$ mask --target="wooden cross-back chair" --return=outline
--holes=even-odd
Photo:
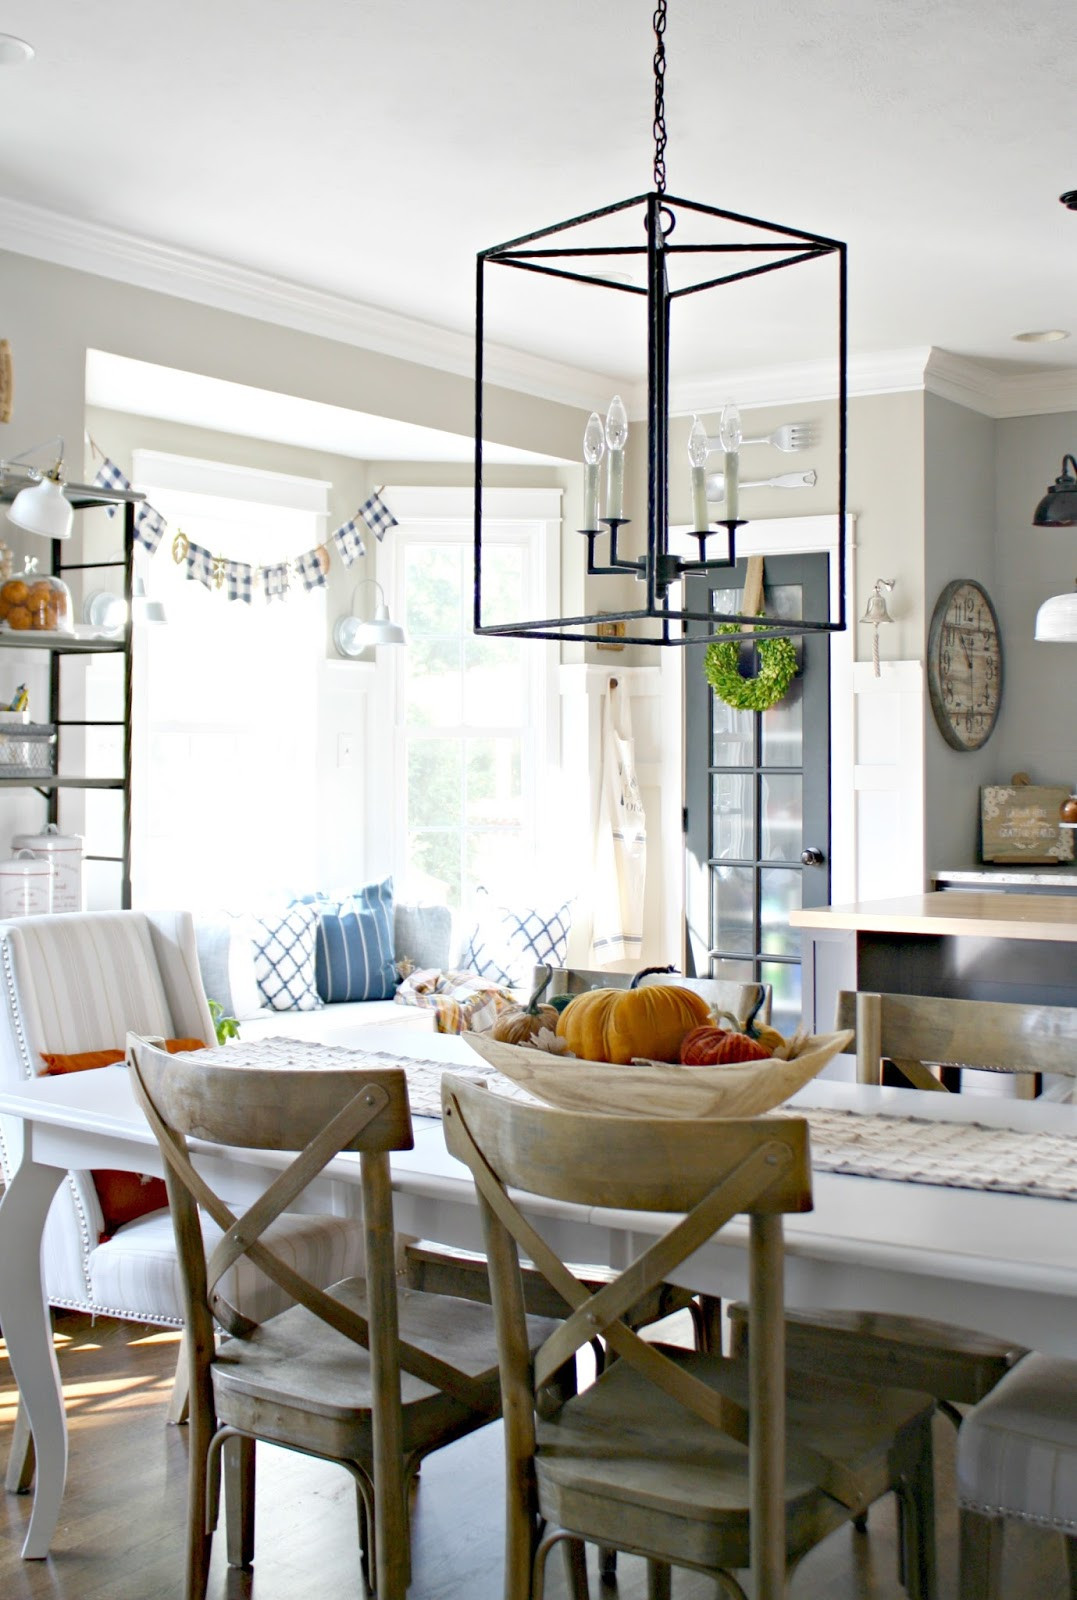
[[[1011,1002],[991,1002],[843,990],[838,997],[836,1026],[855,1028],[858,1081],[879,1084],[884,1063],[892,1061],[913,1088],[946,1091],[936,1072],[939,1068],[973,1068],[1017,1075],[1019,1095],[1031,1094],[1036,1074],[1077,1075],[1077,1009]],[[979,1403],[1028,1351],[1020,1343],[983,1332],[898,1313],[819,1309],[789,1312],[786,1333],[788,1361],[820,1375],[836,1369],[864,1382],[907,1382],[934,1395],[940,1408],[957,1427],[962,1419],[957,1407]],[[746,1308],[736,1302],[729,1308],[734,1350],[743,1350],[748,1339]]]
[[[404,1269],[409,1283],[416,1288],[490,1302],[488,1266],[480,1254],[426,1240],[409,1240],[404,1248]],[[691,1316],[697,1349],[721,1348],[721,1303],[713,1296],[699,1296],[670,1283],[662,1283],[635,1304],[629,1320],[636,1329],[649,1326],[681,1311]],[[686,977],[679,973],[655,969],[640,977],[640,987],[663,983],[689,988],[698,993],[718,1012],[727,1012],[743,1020],[756,1007],[759,1022],[770,1021],[772,990],[770,985],[719,979]],[[534,967],[532,987],[549,971],[549,979],[543,999],[581,994],[600,987],[629,988],[634,975],[593,969]],[[565,1302],[538,1271],[523,1263],[522,1276],[527,1310],[537,1315],[560,1317],[566,1314]],[[594,1291],[612,1275],[599,1266],[578,1266],[575,1273]],[[600,1340],[591,1341],[600,1367],[605,1358]]]
[[[482,1213],[500,1347],[506,1454],[506,1600],[542,1600],[546,1555],[554,1543],[590,1541],[646,1557],[651,1596],[669,1596],[671,1565],[714,1573],[727,1595],[745,1595],[731,1569],[751,1567],[756,1600],[784,1596],[788,1570],[823,1537],[890,1489],[902,1495],[910,1594],[923,1600],[935,1595],[930,1400],[923,1395],[790,1378],[787,1395],[782,1348],[782,1214],[811,1208],[811,1174],[807,1127],[803,1119],[691,1120],[576,1114],[515,1102],[447,1074],[443,1080],[443,1124],[448,1149],[472,1168]],[[644,1343],[620,1318],[639,1293],[677,1268],[738,1212],[750,1216],[752,1361]],[[671,1227],[612,1282],[591,1296],[527,1219],[523,1193],[623,1211],[671,1212]],[[527,1346],[519,1256],[522,1250],[575,1310],[533,1357]],[[552,1409],[540,1402],[541,1385],[597,1330],[619,1356],[588,1388]]]
[[[769,1022],[772,997],[771,985],[727,979],[689,977],[677,972],[668,972],[656,969],[646,972],[639,980],[639,986],[645,987],[655,984],[666,984],[689,988],[698,993],[719,1012],[725,1011],[743,1019],[762,998],[757,1018],[761,1022]],[[559,995],[575,995],[600,987],[629,988],[633,981],[633,974],[578,968],[553,968],[545,998],[551,999]],[[535,967],[533,976],[536,983],[542,969]]]
[[[246,1567],[253,1557],[254,1447],[258,1438],[342,1463],[356,1479],[365,1576],[381,1600],[402,1600],[409,1576],[408,1483],[424,1454],[492,1420],[499,1412],[497,1349],[492,1317],[484,1306],[397,1289],[389,1153],[414,1144],[404,1071],[358,1067],[313,1070],[216,1066],[169,1054],[132,1034],[126,1043],[134,1087],[162,1151],[182,1276],[190,1369],[190,1436],[186,1600],[203,1600],[224,1454],[229,1563]],[[273,1223],[341,1150],[360,1153],[366,1274],[320,1289],[273,1249]],[[188,1138],[207,1144],[298,1153],[239,1219],[190,1161]],[[244,1255],[297,1303],[260,1324],[237,1312],[220,1292],[224,1273]],[[201,1207],[224,1232],[207,1261],[198,1219]],[[535,1321],[529,1335],[540,1344],[555,1324]]]
[[[1077,1077],[1077,1009],[1018,1002],[992,1002],[899,994],[841,991],[838,996],[836,1028],[855,1028],[858,1082],[882,1083],[884,1063],[892,1062],[912,1087],[932,1091],[946,1090],[944,1074],[969,1068],[1012,1075],[1018,1098],[1034,1098],[1039,1074]]]

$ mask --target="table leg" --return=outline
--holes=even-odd
[[[37,1463],[34,1505],[22,1553],[24,1559],[45,1559],[58,1519],[66,1480],[67,1432],[60,1377],[53,1346],[51,1323],[42,1277],[41,1242],[49,1207],[64,1175],[62,1169],[35,1164],[32,1158],[32,1127],[25,1127],[23,1160],[0,1200],[0,1319],[14,1377],[29,1417]]]

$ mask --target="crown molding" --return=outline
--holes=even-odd
[[[6,250],[154,291],[473,379],[475,355],[473,336],[234,264],[0,196],[0,237]],[[592,408],[594,395],[618,386],[608,375],[587,372],[510,348],[488,343],[484,351],[485,381],[561,403]]]
[[[930,351],[925,370],[924,388],[929,392],[996,419],[1033,415],[1062,413],[1077,410],[1077,371],[1060,369],[1035,373],[1004,374],[975,361],[935,348]]]
[[[6,250],[375,352],[470,379],[474,373],[474,341],[470,335],[187,250],[0,196],[0,233]],[[934,347],[851,355],[847,375],[850,399],[916,390],[929,392],[994,418],[1077,411],[1077,369],[1005,376],[984,364]],[[834,400],[836,392],[836,362],[831,360],[728,373],[719,380],[692,380],[671,388],[670,407],[676,415],[719,410],[732,393],[741,409]],[[486,382],[557,403],[592,409],[595,395],[619,388],[631,416],[646,414],[646,385],[576,368],[504,346],[487,344],[483,355]]]
[[[837,398],[837,358],[762,369],[756,368],[726,374],[719,380],[687,382],[671,390],[671,409],[677,413],[720,410],[730,395],[735,395],[739,409],[829,401]],[[846,373],[849,398],[923,389],[925,367],[931,351],[927,348],[850,356]]]

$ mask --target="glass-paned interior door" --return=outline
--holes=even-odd
[[[686,905],[690,970],[700,975],[770,983],[775,1026],[789,1032],[801,1018],[800,936],[788,918],[798,908],[829,902],[829,635],[797,637],[798,672],[785,697],[763,714],[734,709],[713,694],[702,673],[702,650],[691,646],[686,653],[685,732],[686,766]],[[765,560],[765,607],[769,617],[822,616],[827,608],[828,557],[822,554]],[[742,562],[719,579],[699,577],[690,581],[690,607],[729,614],[739,610],[746,563]],[[751,646],[745,645],[743,671],[753,672]]]

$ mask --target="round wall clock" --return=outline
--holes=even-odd
[[[1002,644],[996,611],[985,589],[973,579],[959,579],[948,584],[938,597],[930,623],[927,658],[929,696],[937,724],[946,742],[959,751],[978,750],[992,734],[1000,708],[1003,682]]]

